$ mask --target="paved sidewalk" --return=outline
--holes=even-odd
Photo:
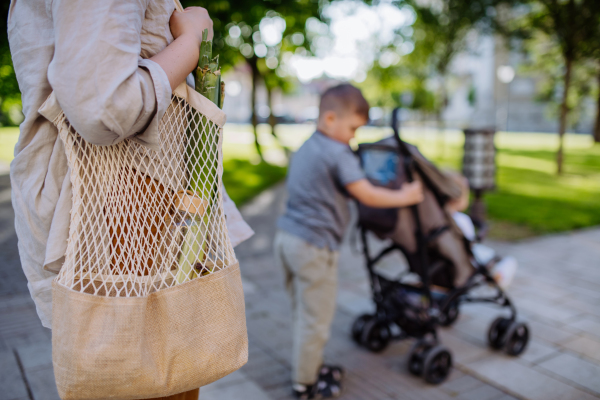
[[[503,254],[512,254],[519,260],[520,268],[509,293],[515,301],[523,319],[529,322],[533,337],[526,352],[518,359],[488,350],[484,339],[490,322],[499,313],[491,307],[466,306],[454,327],[441,331],[442,341],[453,351],[456,367],[448,381],[439,386],[431,386],[409,375],[406,369],[406,359],[410,341],[394,343],[381,354],[372,354],[357,347],[348,337],[349,327],[355,316],[371,308],[367,278],[360,255],[353,253],[348,243],[344,246],[340,264],[340,282],[337,311],[331,339],[326,350],[328,360],[342,364],[349,370],[344,400],[420,399],[475,399],[479,400],[530,399],[598,399],[600,394],[600,228],[530,240],[515,244],[489,243]],[[246,296],[250,352],[250,362],[239,371],[201,390],[200,400],[290,400],[290,351],[289,303],[283,289],[282,274],[275,266],[271,254],[275,220],[283,206],[285,192],[280,187],[262,194],[242,211],[256,231],[256,236],[236,249],[242,268]],[[41,327],[28,293],[17,255],[8,177],[0,174],[0,337],[0,400],[25,399],[33,400],[58,399],[54,385],[51,360],[50,331]],[[389,259],[387,267],[397,265],[398,260]]]
[[[441,330],[442,341],[453,351],[456,368],[447,382],[438,387],[430,386],[409,375],[406,369],[406,360],[411,341],[396,342],[381,354],[372,354],[356,346],[349,338],[349,328],[355,316],[372,309],[366,272],[361,255],[352,249],[347,240],[341,255],[338,306],[331,339],[326,350],[327,361],[343,364],[348,370],[347,388],[343,399],[469,399],[488,400],[516,398],[531,399],[600,399],[600,228],[529,240],[514,244],[502,243],[487,243],[503,254],[511,254],[518,259],[521,267],[508,293],[516,303],[522,319],[528,321],[533,337],[527,350],[521,357],[515,358],[488,350],[485,339],[490,322],[500,314],[495,308],[482,305],[468,305],[462,308],[460,318],[452,328]],[[271,254],[273,227],[285,201],[285,192],[280,188],[265,192],[242,211],[256,231],[255,237],[237,248],[246,285],[247,310],[251,357],[249,363],[241,370],[259,385],[273,399],[289,399],[289,374],[290,352],[289,302],[284,292],[282,273],[275,267]],[[385,260],[386,267],[397,265],[400,259]]]

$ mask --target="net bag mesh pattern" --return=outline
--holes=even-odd
[[[188,104],[185,99],[174,95],[173,100],[160,123],[160,151],[153,151],[129,139],[112,146],[99,146],[88,143],[76,133],[62,113],[57,122],[69,161],[73,191],[73,207],[66,259],[57,279],[58,283],[73,290],[99,296],[133,297],[142,296],[213,273],[237,262],[227,234],[221,196],[221,128]]]
[[[238,369],[247,362],[248,348],[243,291],[239,266],[229,239],[222,202],[222,127],[226,117],[219,108],[184,83],[174,91],[171,103],[159,124],[159,151],[151,150],[130,138],[109,147],[87,143],[69,123],[52,94],[39,111],[57,126],[67,157],[73,193],[69,235],[64,263],[53,284],[53,364],[58,393],[63,400],[140,399],[168,396],[204,386]]]

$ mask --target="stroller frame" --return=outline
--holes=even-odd
[[[452,357],[450,351],[440,344],[437,332],[437,325],[449,326],[458,318],[460,305],[464,303],[484,303],[493,304],[510,310],[510,317],[497,317],[492,323],[488,332],[488,344],[494,349],[503,349],[510,355],[519,355],[525,350],[529,337],[529,331],[526,325],[517,321],[517,311],[510,299],[494,279],[486,265],[480,265],[475,259],[465,239],[465,246],[475,270],[464,286],[452,290],[439,302],[433,298],[431,288],[431,276],[440,265],[431,265],[427,249],[428,242],[448,228],[443,228],[425,237],[416,204],[410,207],[414,219],[417,249],[420,267],[417,272],[421,281],[421,286],[410,285],[397,280],[393,281],[383,277],[375,271],[375,267],[380,260],[390,253],[397,250],[404,254],[408,254],[405,248],[395,242],[373,255],[367,239],[367,228],[360,227],[360,237],[370,282],[372,297],[376,307],[375,315],[365,314],[357,318],[352,327],[352,337],[359,344],[374,352],[382,351],[391,341],[413,337],[417,339],[409,354],[408,369],[412,374],[423,377],[427,382],[435,384],[440,383],[448,376],[452,366]],[[417,167],[406,145],[399,136],[397,113],[398,107],[392,113],[392,126],[398,147],[403,156],[403,167],[408,182],[414,181],[413,170]],[[399,299],[394,293],[415,290],[426,299],[427,308],[419,307]],[[474,297],[468,293],[472,290],[482,285],[487,285],[495,289],[495,295]],[[427,178],[422,174],[424,185],[431,185]],[[495,258],[491,262],[499,260]]]

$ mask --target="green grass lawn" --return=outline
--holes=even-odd
[[[239,205],[243,204],[261,192],[274,184],[283,180],[286,174],[286,168],[265,163],[260,163],[255,165],[246,160],[236,158],[224,159],[223,181],[230,197]]]
[[[558,143],[556,135],[528,133],[498,133],[496,137],[498,174],[496,191],[486,194],[485,199],[492,224],[492,236],[497,238],[514,239],[535,235],[577,229],[600,224],[600,145],[594,145],[589,135],[567,135],[565,142],[565,173],[561,176],[556,176],[555,151]],[[239,206],[263,190],[285,178],[285,157],[266,126],[259,126],[259,138],[264,147],[266,157],[272,164],[257,163],[257,156],[249,126],[241,125],[226,125],[223,148],[224,160],[224,172],[223,179],[230,195]],[[463,141],[461,132],[447,131],[444,136],[443,152],[437,132],[420,129],[406,129],[403,133],[404,139],[418,146],[423,153],[443,168],[460,170]],[[312,131],[313,127],[309,125],[278,126],[276,132],[284,144],[296,149]],[[18,133],[17,128],[0,128],[0,161],[10,162]],[[389,133],[389,129],[373,128],[364,128],[359,131],[357,139],[361,141],[373,141]]]
[[[0,128],[0,162],[9,163],[13,158],[13,154],[15,145],[18,139],[19,128],[13,127],[8,128]]]

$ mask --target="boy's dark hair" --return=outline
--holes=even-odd
[[[369,118],[369,105],[367,101],[363,96],[360,90],[353,85],[345,83],[327,89],[321,96],[319,111],[320,116],[328,111],[332,111],[339,115],[350,112],[363,116],[367,121]]]

